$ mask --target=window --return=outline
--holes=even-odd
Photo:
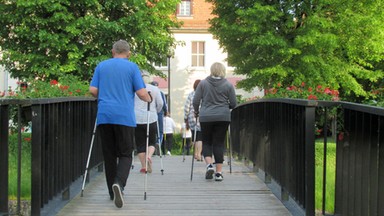
[[[205,65],[205,60],[204,62],[205,54],[205,42],[197,41],[199,42],[192,42],[192,67],[204,67]]]
[[[193,0],[181,0],[181,3],[178,5],[177,10],[177,16],[191,16],[192,12],[191,1]]]

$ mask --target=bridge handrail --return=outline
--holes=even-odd
[[[337,114],[342,121],[337,125],[338,129],[336,144],[336,168],[335,197],[335,213],[343,215],[370,215],[373,211],[377,215],[384,214],[384,206],[377,204],[384,201],[384,168],[384,140],[382,134],[384,127],[384,108],[346,102],[318,101],[295,99],[275,98],[273,99],[262,99],[246,102],[232,110],[231,135],[232,148],[239,156],[253,162],[256,170],[261,169],[265,174],[265,180],[268,184],[273,179],[281,188],[281,199],[291,198],[302,208],[306,215],[315,215],[315,209],[315,135],[316,113],[320,109],[325,110],[324,123],[325,130],[324,135],[328,134],[327,125],[327,109],[337,109]],[[326,161],[326,154],[327,136],[324,136],[324,146],[325,152],[324,157]],[[358,196],[354,196],[356,187]],[[367,175],[371,177],[367,181]]]
[[[0,178],[0,212],[8,213],[8,134],[10,117],[9,112],[10,107],[15,106],[19,113],[19,120],[23,113],[27,120],[32,122],[31,127],[32,131],[31,138],[32,151],[31,158],[31,215],[40,215],[41,209],[55,196],[61,193],[67,193],[71,183],[83,175],[89,150],[95,119],[97,107],[95,98],[87,97],[68,97],[64,98],[26,99],[0,99],[0,159],[0,170],[2,170],[2,174]],[[99,139],[95,139],[95,146],[92,155],[89,167],[92,167],[102,162],[102,157],[101,150],[99,146]],[[21,145],[19,140],[19,149]]]

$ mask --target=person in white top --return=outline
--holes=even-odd
[[[161,97],[160,90],[155,86],[149,84],[149,73],[145,71],[142,71],[142,76],[146,86],[146,90],[151,93],[152,101],[150,104],[149,115],[149,122],[147,118],[148,110],[148,103],[140,100],[137,95],[135,96],[134,105],[135,114],[136,118],[137,126],[135,130],[135,139],[138,156],[142,167],[140,171],[141,173],[145,173],[146,168],[145,159],[146,153],[147,131],[147,124],[149,124],[148,155],[148,165],[147,169],[148,173],[152,173],[152,162],[151,158],[155,151],[155,147],[157,140],[156,138],[157,134],[157,123],[158,117],[157,113],[160,112],[163,106],[163,101]]]
[[[173,133],[175,132],[176,126],[174,120],[171,118],[169,113],[165,113],[163,122],[164,134],[164,143],[167,150],[167,155],[171,156],[171,152],[173,143]]]

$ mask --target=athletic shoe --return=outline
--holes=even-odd
[[[123,197],[120,185],[116,183],[112,185],[112,189],[114,194],[114,202],[116,207],[118,208],[122,208],[124,203]]]
[[[169,151],[167,151],[167,155],[171,156],[171,152]]]
[[[214,169],[212,165],[213,164],[209,164],[207,167],[206,176],[205,174],[205,179],[213,179]]]
[[[223,181],[223,177],[221,173],[216,173],[215,176],[215,181]]]

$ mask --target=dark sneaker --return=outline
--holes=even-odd
[[[120,185],[116,183],[112,185],[112,189],[114,194],[114,202],[116,207],[118,208],[122,208],[124,203],[123,196]]]
[[[216,173],[215,176],[215,181],[223,181],[223,177],[221,173]]]
[[[213,179],[214,169],[212,165],[213,164],[209,164],[207,167],[206,176],[205,174],[205,179]]]

